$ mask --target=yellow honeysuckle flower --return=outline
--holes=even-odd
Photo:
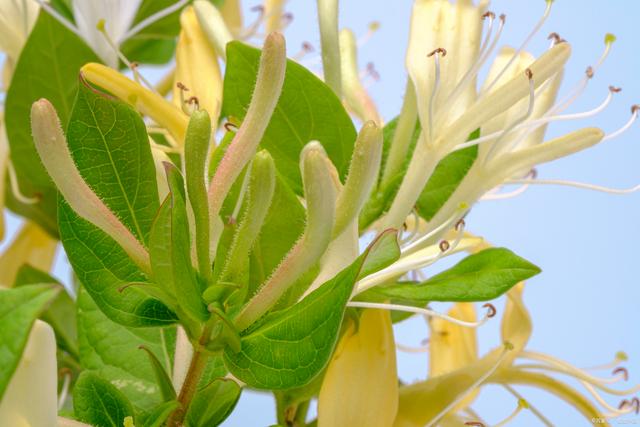
[[[367,309],[363,311],[357,326],[352,320],[348,325],[328,366],[320,391],[318,405],[318,427],[352,427],[357,426],[378,427],[389,427],[396,415],[398,404],[398,386],[395,350],[391,320],[389,312],[384,310]]]
[[[185,101],[195,96],[200,107],[209,113],[213,126],[217,125],[222,99],[222,87],[223,83],[215,51],[207,39],[200,26],[193,7],[188,7],[183,11],[180,19],[181,25],[181,30],[176,49],[176,72],[174,78],[173,101],[178,108],[186,109]],[[186,87],[188,91],[179,87]]]
[[[466,328],[439,318],[435,318],[430,321],[429,364],[429,373],[431,377],[448,373],[474,362],[478,357],[476,329]],[[456,303],[448,313],[449,316],[468,322],[475,322],[477,317],[474,303]]]
[[[57,241],[44,231],[37,224],[30,222],[26,222],[22,227],[10,245],[0,257],[0,287],[12,287],[17,273],[21,266],[28,264],[42,271],[50,271],[57,247]]]
[[[14,427],[56,427],[58,423],[56,343],[53,328],[43,321],[36,320],[31,331],[21,359],[7,387],[0,403],[0,425]]]
[[[156,93],[152,92],[113,69],[97,63],[89,63],[81,68],[81,74],[89,82],[102,88],[133,107],[141,113],[148,116],[161,126],[166,128],[180,146],[184,144],[184,138],[188,124],[188,116],[182,111]]]

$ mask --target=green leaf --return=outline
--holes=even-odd
[[[77,340],[76,313],[76,305],[67,292],[63,290],[63,286],[55,279],[48,274],[29,265],[24,265],[18,270],[13,287],[17,287],[42,283],[48,283],[57,286],[60,291],[40,317],[42,320],[51,325],[54,330],[57,343],[60,349],[64,350],[77,359],[79,355]]]
[[[416,204],[416,209],[419,215],[428,221],[435,216],[435,215],[446,202],[456,189],[464,178],[475,161],[478,154],[478,146],[476,145],[464,149],[452,152],[440,161],[422,192]],[[468,141],[479,138],[480,133],[479,129],[469,137]]]
[[[434,301],[468,302],[492,300],[503,294],[520,282],[538,274],[541,270],[536,266],[505,248],[490,248],[467,257],[451,268],[434,276],[426,281],[418,284],[401,284],[377,288],[375,292],[390,298],[400,299],[422,304]]]
[[[63,246],[75,273],[102,311],[112,320],[118,323],[132,327],[151,326],[161,326],[175,323],[176,315],[157,299],[150,298],[136,286],[130,286],[120,292],[120,289],[131,283],[147,282],[147,278],[114,240],[92,224],[80,217],[60,197],[58,216],[59,229]]]
[[[161,205],[151,229],[149,240],[149,249],[152,274],[154,283],[158,285],[170,295],[175,297],[175,285],[173,279],[173,272],[171,256],[171,196],[169,195]]]
[[[39,284],[4,290],[0,290],[0,367],[0,401],[20,360],[32,326],[34,322],[61,290],[50,284]]]
[[[163,401],[167,402],[175,400],[177,397],[176,392],[173,386],[172,381],[167,372],[167,368],[171,366],[167,359],[164,364],[161,362],[151,349],[144,345],[141,345],[137,347],[144,351],[148,357],[155,375],[157,385],[158,384]]]
[[[81,175],[98,196],[123,223],[141,242],[146,243],[150,229],[159,205],[155,168],[144,123],[139,114],[126,104],[98,93],[84,83],[80,86],[68,127],[67,138],[69,149]]]
[[[309,141],[316,140],[320,142],[337,168],[342,178],[346,177],[356,135],[356,131],[349,116],[332,90],[311,72],[294,61],[288,60],[283,89],[275,110],[260,145],[269,151],[274,158],[278,170],[291,188],[298,194],[302,193],[301,179],[299,169],[299,156],[302,149]],[[222,115],[244,118],[255,84],[260,54],[259,50],[239,42],[235,41],[227,44],[227,66],[225,76]]]
[[[123,43],[121,49],[126,58],[134,62],[141,64],[163,65],[171,60],[175,51],[176,45],[176,39],[149,38],[146,36],[134,36]]]
[[[6,96],[5,110],[5,120],[11,151],[11,156],[22,192],[29,196],[40,195],[41,201],[35,205],[24,205],[8,194],[8,206],[13,210],[35,221],[54,236],[58,233],[55,220],[56,210],[56,190],[40,160],[32,140],[30,122],[30,112],[33,102],[41,98],[47,98],[56,109],[64,127],[70,116],[78,82],[77,78],[80,67],[88,62],[98,62],[99,60],[90,48],[77,36],[59,23],[46,12],[42,11],[21,53]]]
[[[173,280],[176,287],[175,291],[178,304],[196,320],[205,321],[209,318],[209,313],[201,295],[204,290],[192,265],[191,258],[190,230],[187,215],[183,178],[175,166],[166,164],[166,169],[171,195],[171,252]]]
[[[75,415],[77,419],[83,422],[88,423],[95,427],[122,427],[124,419],[129,416],[133,417],[134,413],[133,408],[126,396],[107,380],[103,379],[95,373],[91,372],[85,371],[79,377],[74,388],[73,396],[73,400]]]
[[[78,297],[78,327],[80,354],[80,362],[83,369],[94,371],[101,377],[110,381],[131,399],[136,408],[147,411],[163,401],[161,391],[157,383],[154,370],[147,355],[137,347],[143,345],[153,353],[167,371],[171,370],[171,362],[175,345],[175,328],[128,328],[114,323],[102,313],[85,289],[81,287]]]
[[[220,378],[213,381],[197,392],[189,408],[186,419],[186,425],[189,427],[213,427],[222,423],[232,412],[240,396],[241,389],[234,381]]]
[[[375,240],[357,260],[300,302],[290,307],[266,316],[263,321],[245,331],[241,339],[241,352],[235,353],[228,349],[223,353],[226,366],[233,375],[253,388],[275,390],[300,387],[310,382],[326,366],[335,346],[347,303],[355,283],[369,254],[374,253],[381,247],[389,247],[385,242],[391,233],[395,240],[395,232],[385,232]]]
[[[174,401],[165,402],[160,404],[154,408],[146,418],[143,424],[143,427],[163,427],[165,423],[169,417],[176,409],[180,407],[180,403],[174,400]]]

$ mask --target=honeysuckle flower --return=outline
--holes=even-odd
[[[39,10],[38,4],[33,0],[18,1],[10,0],[5,0],[0,3],[0,51],[6,54],[3,73],[3,82],[5,87],[8,87],[10,79],[21,51],[28,37],[37,17]]]
[[[326,370],[320,390],[318,404],[318,426],[345,427],[357,426],[386,427],[391,425],[396,416],[398,405],[398,386],[395,348],[390,313],[384,310],[366,309],[361,312],[358,323],[350,319]]]
[[[571,53],[570,45],[554,34],[550,48],[536,59],[524,51],[527,45],[540,29],[550,12],[552,1],[548,0],[544,15],[522,45],[516,49],[504,48],[498,56],[485,82],[480,89],[476,89],[477,75],[498,44],[506,18],[486,10],[488,3],[484,1],[477,5],[469,0],[452,3],[448,0],[417,0],[414,5],[406,63],[410,78],[403,108],[382,180],[387,184],[402,165],[400,161],[408,152],[408,140],[418,119],[422,130],[405,176],[389,210],[379,225],[379,229],[400,226],[412,210],[418,197],[439,161],[452,151],[476,144],[480,144],[480,153],[472,169],[447,203],[429,223],[427,231],[436,229],[449,219],[462,203],[470,206],[491,189],[513,179],[521,179],[536,165],[566,156],[617,136],[629,127],[638,115],[638,109],[634,108],[632,118],[623,128],[607,136],[598,128],[584,128],[544,143],[545,126],[554,121],[588,117],[603,109],[610,99],[592,113],[559,116],[584,90],[588,81],[607,56],[614,37],[607,34],[605,52],[596,65],[588,69],[587,75],[574,90],[559,102],[555,100],[565,65]],[[469,135],[477,129],[481,130],[480,139],[465,143]],[[483,22],[489,23],[483,37]]]
[[[29,335],[27,343],[19,363],[0,401],[0,425],[16,427],[56,427],[58,423],[57,381],[56,342],[53,328],[43,321],[36,320]]]
[[[44,0],[33,0],[38,2],[43,8],[63,25],[72,31],[86,42],[104,63],[113,68],[117,68],[120,58],[119,46],[128,39],[134,36],[153,23],[178,10],[188,3],[188,0],[181,0],[168,7],[157,12],[138,23],[134,27],[133,23],[142,0],[104,0],[96,1],[72,0],[72,7],[75,24],[71,22],[59,13],[48,3]]]
[[[187,7],[180,16],[181,30],[176,49],[176,70],[174,78],[173,101],[181,110],[190,108],[186,103],[190,99],[195,100],[199,107],[207,111],[211,117],[211,123],[216,126],[222,102],[222,79],[215,51],[212,47],[201,29],[193,7]]]
[[[52,266],[57,247],[57,240],[52,237],[33,222],[26,222],[18,232],[14,239],[0,256],[0,288],[13,286],[18,270],[24,265],[27,264],[42,271],[50,271]]]

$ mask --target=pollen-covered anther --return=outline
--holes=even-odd
[[[640,110],[640,105],[638,104],[631,106],[631,113],[633,114],[637,114]]]
[[[227,132],[237,131],[238,129],[238,127],[234,124],[232,122],[226,121],[223,126]]]
[[[309,42],[306,41],[302,43],[301,47],[304,52],[310,53],[315,51],[315,49],[313,45]]]
[[[186,100],[187,105],[188,104],[194,106],[195,109],[198,110],[200,105],[199,102],[198,97],[194,96],[191,97]]]
[[[592,79],[594,77],[595,73],[594,67],[590,66],[586,69],[585,73],[588,79]]]
[[[435,49],[426,56],[431,57],[432,57],[437,54],[443,57],[444,57],[448,54],[447,53],[446,49],[440,47]]]
[[[177,82],[176,85],[180,90],[185,92],[189,91],[189,88],[185,86],[182,82]]]
[[[531,69],[527,68],[525,71],[525,74],[529,80],[533,80],[533,73]]]
[[[281,17],[282,25],[285,26],[289,25],[294,20],[294,16],[292,13],[288,12],[286,13],[284,13]]]
[[[484,20],[488,18],[489,18],[492,20],[494,20],[496,16],[494,12],[490,11],[486,11],[482,16],[483,21]]]
[[[560,36],[557,32],[551,32],[547,38],[549,40],[553,40],[553,44],[555,45],[566,42],[566,40]]]
[[[461,219],[457,221],[454,227],[455,230],[458,231],[459,231],[464,228],[466,224],[464,219],[462,217]]]
[[[479,421],[468,421],[464,423],[464,425],[469,426],[481,427],[485,427],[485,424]]]
[[[620,93],[622,90],[622,88],[613,86],[609,86],[609,91],[612,93]]]
[[[439,248],[442,253],[443,253],[449,250],[451,246],[449,242],[447,240],[443,240],[439,242]]]
[[[377,70],[376,71],[375,64],[372,62],[368,62],[366,66],[366,73],[376,81],[380,80],[380,75]]]
[[[627,369],[623,367],[619,367],[614,370],[613,369],[612,375],[615,376],[621,373],[623,374],[623,377],[625,381],[628,381],[629,377],[629,374]]]
[[[497,311],[494,305],[490,303],[486,303],[482,305],[482,307],[487,309],[487,312],[486,317],[489,318],[493,318],[497,313]]]

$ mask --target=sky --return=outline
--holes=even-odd
[[[581,368],[611,361],[617,351],[623,350],[629,355],[630,384],[640,383],[640,333],[636,330],[640,285],[637,278],[640,205],[640,194],[614,195],[563,187],[535,186],[516,198],[478,203],[467,218],[468,229],[483,236],[495,245],[509,248],[542,268],[544,272],[527,283],[525,301],[533,317],[534,331],[528,348],[556,356]],[[585,68],[595,62],[603,50],[605,33],[613,32],[618,38],[606,63],[590,83],[588,91],[571,108],[571,113],[589,110],[603,102],[610,84],[624,88],[605,112],[588,120],[555,125],[550,128],[548,136],[556,136],[582,126],[597,126],[608,132],[616,130],[629,119],[631,104],[640,103],[640,55],[638,51],[637,21],[640,16],[640,2],[625,0],[558,0],[554,4],[551,16],[528,49],[537,56],[548,47],[546,36],[554,30],[573,45],[573,53],[566,69],[563,87],[566,91],[582,78]],[[370,86],[370,91],[385,120],[393,118],[400,110],[406,77],[404,59],[412,1],[408,0],[346,0],[341,2],[340,26],[351,28],[360,38],[366,34],[369,23],[377,20],[381,28],[360,48],[359,59],[362,70],[371,61],[381,78]],[[620,137],[568,158],[538,168],[540,178],[573,180],[619,188],[629,188],[640,182],[640,128],[639,124]],[[518,47],[544,12],[545,0],[494,0],[490,10],[508,15],[502,43]],[[289,56],[295,55],[304,41],[320,46],[313,0],[290,0],[287,8],[295,17],[286,32]],[[229,427],[261,427],[275,421],[273,399],[265,394],[245,391],[233,415],[223,425]],[[575,410],[553,396],[529,388],[517,388],[532,404],[558,426],[590,425]],[[510,414],[517,402],[500,387],[488,386],[474,404],[474,409],[491,425]],[[399,374],[405,382],[425,378],[428,365],[425,355],[398,353]],[[396,329],[397,341],[416,346],[429,335],[423,321],[415,318]],[[479,328],[479,341],[481,353],[499,345],[499,320]],[[537,420],[527,410],[511,425],[520,426],[539,425]],[[302,62],[315,71],[320,67],[317,51]],[[60,278],[69,275],[61,254],[55,271]],[[160,75],[162,70],[147,70],[150,80]],[[11,217],[9,225],[15,231],[18,221]],[[247,10],[259,1],[245,1]],[[448,309],[445,304],[433,306],[442,311]],[[499,311],[504,303],[500,299],[496,305]],[[609,400],[617,408],[618,400]],[[247,11],[247,21],[253,12]]]

